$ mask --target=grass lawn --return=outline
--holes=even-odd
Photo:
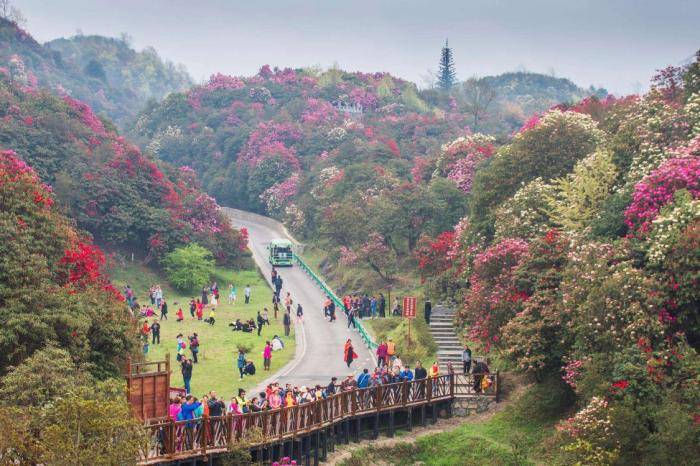
[[[561,390],[548,383],[533,386],[519,399],[502,411],[482,422],[469,422],[465,418],[465,424],[446,432],[424,436],[412,443],[402,442],[389,447],[370,446],[353,452],[352,457],[340,464],[344,466],[367,466],[379,463],[392,465],[423,464],[430,466],[474,465],[510,465],[515,466],[537,464],[550,464],[550,447],[547,443],[554,433],[554,423],[565,413],[570,400]]]
[[[161,321],[161,345],[150,345],[147,360],[162,360],[168,352],[171,358],[171,364],[176,364],[176,334],[182,333],[187,343],[187,336],[196,331],[200,342],[199,361],[194,367],[191,385],[193,394],[200,396],[210,390],[215,390],[219,396],[227,400],[237,392],[238,387],[250,389],[279,369],[294,356],[295,344],[293,330],[291,336],[285,338],[280,315],[275,323],[271,303],[271,289],[256,269],[239,271],[217,268],[214,278],[219,286],[221,299],[217,309],[215,326],[191,318],[189,311],[189,302],[192,296],[198,297],[199,293],[194,295],[181,293],[169,286],[165,278],[146,267],[131,262],[125,267],[115,267],[109,272],[120,290],[128,283],[134,290],[140,304],[150,303],[148,292],[151,285],[161,284],[168,307],[168,320]],[[255,333],[233,332],[228,324],[238,318],[242,320],[254,318],[264,306],[268,307],[271,326],[264,326],[260,337]],[[253,347],[246,357],[253,360],[257,370],[255,376],[249,376],[240,381],[236,362],[238,344]],[[263,371],[262,352],[266,341],[276,334],[283,338],[285,350],[273,353],[271,371]],[[171,386],[184,387],[178,366],[172,367]],[[238,299],[235,304],[228,305],[228,287],[230,283],[236,283]],[[245,284],[251,284],[251,303],[246,305],[243,296]],[[176,323],[176,311],[182,307],[185,318],[181,323]],[[209,309],[205,307],[204,318],[209,317]],[[189,343],[185,354],[190,357]]]

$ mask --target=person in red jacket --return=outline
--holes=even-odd
[[[378,367],[386,366],[387,364],[388,347],[386,342],[381,342],[376,351],[378,362]]]
[[[185,319],[184,318],[183,312],[181,308],[180,307],[176,313],[177,318],[177,322],[181,322]]]
[[[352,362],[356,359],[358,358],[358,356],[354,351],[354,349],[352,345],[351,339],[348,339],[345,344],[344,349],[344,360],[346,363],[348,367],[350,367]]]

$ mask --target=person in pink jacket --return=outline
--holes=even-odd
[[[272,348],[271,344],[268,340],[267,342],[263,352],[264,366],[264,370],[270,370],[270,366],[272,353]]]
[[[279,391],[279,387],[275,387],[269,397],[269,404],[271,409],[277,409],[281,407],[282,405],[282,398],[280,395]]]
[[[179,397],[175,397],[175,398],[171,400],[171,402],[169,406],[169,416],[173,421],[177,421],[179,412],[180,412],[181,408],[181,401]]]

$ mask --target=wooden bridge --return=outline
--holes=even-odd
[[[235,448],[250,449],[254,463],[268,464],[287,456],[297,460],[301,464],[316,464],[325,460],[329,450],[333,451],[336,444],[368,438],[377,438],[381,431],[392,437],[397,426],[410,430],[415,423],[425,425],[430,419],[434,423],[439,415],[452,416],[452,402],[458,398],[488,397],[498,401],[499,384],[498,373],[478,375],[449,375],[341,392],[324,399],[291,407],[246,414],[205,417],[187,421],[156,420],[145,426],[149,430],[150,442],[139,461],[141,465],[164,464],[203,463],[212,464],[215,457]],[[490,386],[485,393],[475,393],[474,383],[482,378],[490,379]]]

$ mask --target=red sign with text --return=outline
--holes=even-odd
[[[417,299],[414,297],[404,297],[403,302],[403,317],[408,318],[416,318],[416,313]]]

